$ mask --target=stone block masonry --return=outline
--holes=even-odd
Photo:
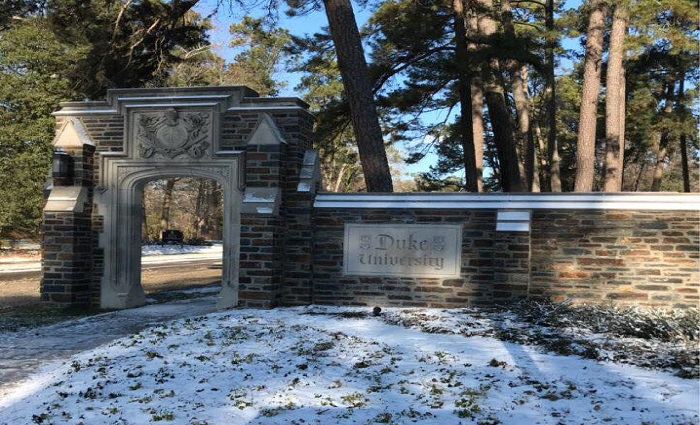
[[[538,297],[547,297],[557,300],[569,298],[577,301],[600,304],[633,305],[651,307],[696,307],[700,301],[700,276],[698,272],[698,212],[662,211],[564,211],[555,212],[537,211],[533,220],[530,295]]]
[[[700,195],[608,193],[508,194],[421,193],[407,194],[320,194],[320,161],[312,146],[313,116],[304,102],[295,98],[262,98],[244,86],[109,90],[105,101],[63,103],[56,113],[57,135],[53,144],[71,155],[74,175],[55,181],[44,210],[42,301],[59,305],[87,305],[126,309],[146,302],[140,282],[140,228],[142,221],[141,193],[150,180],[187,176],[216,180],[222,187],[224,224],[221,292],[217,301],[220,308],[241,307],[270,308],[280,305],[330,304],[343,305],[459,308],[472,305],[499,305],[526,298],[541,298],[588,303],[667,308],[697,307],[700,302]]]
[[[362,305],[395,305],[413,307],[460,307],[477,304],[488,304],[493,296],[492,278],[494,261],[493,246],[495,231],[487,229],[495,227],[495,213],[486,211],[434,211],[415,209],[383,209],[371,208],[315,208],[313,220],[313,302],[323,304]],[[461,224],[463,231],[461,257],[461,276],[442,279],[383,276],[347,276],[343,274],[343,251],[345,224]]]
[[[90,219],[89,211],[79,212],[50,212],[46,211],[44,217],[44,225],[43,248],[45,252],[42,263],[43,273],[43,279],[40,291],[42,301],[49,304],[62,305],[87,306],[91,303],[90,291],[92,274],[88,272],[91,267],[91,260],[92,242],[88,224]]]
[[[378,194],[318,194],[313,214],[313,288],[312,302],[324,304],[419,307],[461,307],[471,305],[498,305],[525,298],[567,300],[577,303],[631,305],[649,308],[691,308],[700,306],[700,199],[699,195],[598,194]],[[461,276],[455,278],[352,276],[343,274],[344,228],[350,223],[403,224],[456,223],[462,226]],[[517,226],[497,226],[499,212],[527,211],[529,219]]]
[[[313,195],[310,191],[299,192],[302,166],[311,146],[313,118],[304,102],[296,98],[260,98],[257,93],[243,86],[220,87],[133,89],[109,90],[104,101],[62,103],[60,110],[55,112],[57,134],[53,144],[68,151],[75,165],[74,176],[53,189],[44,212],[44,273],[41,290],[45,302],[65,305],[88,304],[105,308],[126,308],[143,304],[146,300],[140,284],[140,225],[142,221],[141,192],[147,181],[182,176],[212,179],[222,185],[224,196],[224,255],[222,259],[222,288],[217,302],[220,307],[242,306],[268,308],[287,302],[297,304],[309,301],[309,220]],[[296,282],[283,287],[285,275]],[[297,247],[287,249],[287,244],[300,242]],[[295,285],[303,289],[289,291]]]

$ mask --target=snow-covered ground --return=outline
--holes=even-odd
[[[211,246],[169,245],[142,245],[142,265],[150,264],[171,263],[188,261],[203,260],[220,259],[223,251],[223,247],[221,243],[216,243]],[[32,272],[41,270],[41,258],[36,252],[31,255],[26,254],[18,255],[13,255],[10,253],[0,256],[0,274],[5,273]]]
[[[699,381],[639,367],[547,353],[537,347],[506,342],[480,334],[479,329],[495,328],[488,316],[474,315],[474,310],[386,309],[376,318],[369,309],[310,306],[269,310],[233,310],[164,323],[75,356],[59,364],[49,364],[0,400],[0,424],[141,424],[152,423],[195,424],[440,424],[520,425],[537,424],[694,425],[698,423]]]
[[[147,245],[146,244],[142,245],[142,256],[165,255],[194,254],[192,253],[201,254],[222,254],[222,243],[216,243],[211,246],[172,245],[161,245],[157,244]]]

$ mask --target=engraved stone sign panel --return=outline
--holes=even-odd
[[[461,268],[461,245],[462,227],[458,225],[406,224],[346,224],[344,243],[344,275],[355,275],[422,277],[443,278],[460,276]]]

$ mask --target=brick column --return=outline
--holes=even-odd
[[[279,239],[278,235],[279,223],[277,217],[257,217],[251,214],[242,214],[241,218],[239,278],[239,300],[241,306],[259,308],[270,308],[276,306],[280,287],[281,276]]]
[[[92,277],[91,262],[92,241],[90,235],[90,213],[84,209],[78,208],[70,212],[44,211],[43,262],[42,261],[43,277],[41,284],[41,300],[45,303],[68,306],[89,306],[91,301],[90,290]]]
[[[91,290],[93,275],[92,255],[94,242],[91,219],[92,208],[91,199],[94,147],[90,144],[84,144],[79,148],[75,148],[75,144],[62,145],[74,160],[73,178],[65,182],[71,185],[53,187],[44,209],[43,234],[42,250],[43,254],[42,262],[43,276],[40,289],[41,299],[44,303],[66,306],[91,306]],[[60,182],[56,178],[55,185]]]
[[[531,213],[527,211],[516,211],[498,210],[497,215],[496,229],[493,247],[493,300],[497,303],[505,303],[529,297],[529,291],[531,272],[531,246],[530,227]]]
[[[268,115],[263,114],[248,142],[246,149],[246,186],[241,213],[239,277],[239,304],[246,307],[269,308],[278,305],[282,275],[282,242],[282,230],[284,209],[280,207],[282,203],[284,176],[284,168],[283,159],[286,153],[286,143],[282,138],[273,120]]]

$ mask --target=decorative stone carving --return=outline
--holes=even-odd
[[[201,158],[205,154],[208,146],[210,114],[206,112],[192,112],[180,113],[174,108],[169,108],[163,112],[137,115],[137,139],[140,157],[149,158],[156,154],[161,154],[171,159],[183,154],[186,154],[193,158]]]
[[[149,164],[145,164],[141,165],[134,165],[130,166],[124,165],[118,165],[116,168],[117,180],[121,185],[128,178],[137,173],[146,172],[153,169],[153,165]],[[232,164],[225,164],[219,165],[210,164],[201,166],[196,169],[217,174],[224,178],[225,180],[229,180],[232,175]],[[176,165],[163,168],[162,171],[172,172],[175,174],[185,174],[187,169]]]
[[[149,169],[142,166],[126,166],[120,165],[116,167],[117,171],[117,182],[122,183],[126,177],[138,172]]]

